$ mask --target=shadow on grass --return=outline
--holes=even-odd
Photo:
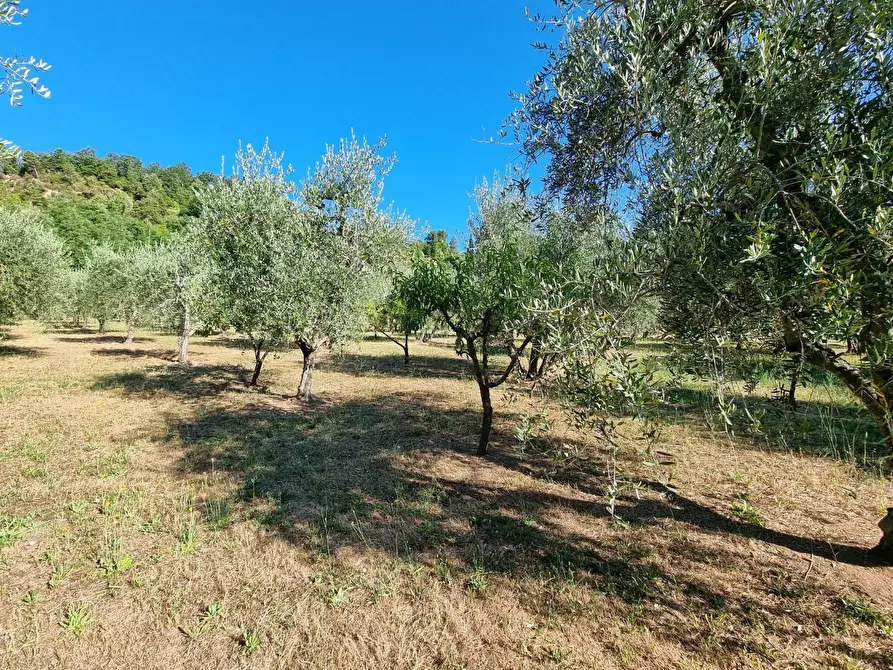
[[[388,396],[371,400],[308,407],[272,407],[259,402],[240,409],[211,409],[190,420],[171,419],[171,431],[185,447],[181,463],[184,473],[230,472],[239,484],[241,501],[257,503],[259,519],[292,541],[329,552],[341,544],[358,550],[371,549],[432,561],[443,555],[462,567],[503,573],[536,575],[563,567],[584,572],[597,588],[605,589],[605,582],[629,603],[646,597],[650,582],[663,578],[652,562],[616,555],[612,548],[569,531],[552,520],[555,510],[569,510],[591,518],[610,520],[603,498],[593,495],[577,498],[542,490],[516,490],[467,480],[431,466],[431,458],[446,450],[459,474],[495,464],[521,472],[520,461],[507,454],[512,436],[496,431],[492,438],[496,457],[486,464],[471,454],[479,418],[475,412],[431,408],[421,398]],[[875,565],[874,556],[859,547],[824,543],[734,520],[658,484],[647,483],[648,496],[625,496],[618,501],[618,515],[634,526],[649,527],[671,518],[715,534],[758,540],[796,551],[859,565]]]
[[[28,347],[0,344],[0,358],[7,357],[13,357],[17,356],[24,357],[31,357],[33,358],[47,356],[46,349],[41,347]]]
[[[169,361],[169,362],[176,358],[176,354],[172,350],[154,349],[134,349],[121,347],[112,349],[104,348],[96,348],[91,351],[92,355],[110,358],[151,358]]]
[[[581,466],[572,486],[556,487],[547,455],[518,452],[507,421],[493,431],[492,456],[482,460],[472,455],[480,418],[476,411],[451,409],[434,397],[405,393],[339,403],[322,402],[309,406],[272,402],[261,396],[243,396],[243,407],[207,399],[242,386],[243,368],[233,365],[198,365],[190,367],[167,366],[104,377],[95,386],[141,396],[160,394],[202,399],[189,418],[172,414],[167,418],[170,435],[161,443],[174,454],[183,476],[222,476],[235,485],[229,500],[236,518],[250,518],[292,544],[339,560],[339,554],[383,556],[420,566],[436,579],[473,591],[499,575],[510,578],[520,603],[541,619],[582,613],[580,600],[600,593],[621,607],[619,617],[638,617],[656,634],[703,654],[711,622],[725,615],[780,636],[795,634],[798,626],[812,631],[815,613],[794,600],[754,586],[759,577],[739,589],[742,564],[758,576],[777,567],[768,551],[751,553],[750,541],[859,566],[878,565],[871,553],[859,547],[829,543],[736,520],[685,493],[648,481],[638,495],[628,492],[617,498],[615,512],[625,525],[616,525],[606,508],[608,479],[600,455]],[[820,581],[801,576],[791,577],[827,602],[837,597]],[[733,630],[723,644],[734,650],[740,631]],[[709,576],[718,572],[729,575],[728,581]],[[505,470],[494,478],[486,470]]]
[[[468,360],[455,355],[451,357],[441,356],[419,355],[410,348],[410,360],[406,364],[402,352],[394,345],[395,353],[384,355],[372,355],[353,353],[344,353],[333,357],[328,361],[321,364],[337,371],[355,375],[376,374],[395,376],[436,378],[441,377],[466,378],[472,376],[472,369]]]
[[[837,402],[829,395],[827,401],[813,397],[809,400],[798,399],[794,410],[789,406],[786,400],[756,395],[731,394],[726,397],[736,407],[736,414],[732,417],[734,433],[744,439],[743,444],[754,444],[769,450],[792,452],[852,462],[874,473],[879,472],[879,464],[886,455],[878,428],[870,415],[857,405],[843,402]],[[657,419],[673,424],[708,427],[707,414],[717,415],[717,401],[712,391],[687,388],[680,388],[667,392],[666,403],[653,414]],[[717,418],[718,430],[723,430],[721,420]]]
[[[196,336],[192,340],[194,344],[211,347],[228,348],[239,350],[252,350],[252,345],[249,339],[238,337],[222,337],[218,336],[206,337],[200,337]]]
[[[98,344],[123,344],[125,333],[117,334],[95,335],[86,337],[72,336],[64,336],[55,338],[58,342],[73,343]],[[154,338],[142,336],[138,336],[134,338],[134,343],[140,343],[155,342]]]
[[[738,589],[732,576],[727,582],[706,576],[719,569],[736,576],[748,559],[765,572],[777,565],[766,551],[754,558],[748,540],[860,566],[878,566],[874,556],[863,548],[823,542],[735,520],[659,483],[647,482],[637,494],[620,495],[614,511],[625,525],[615,525],[606,508],[604,472],[591,471],[588,488],[557,488],[548,480],[519,487],[497,483],[478,469],[500,468],[527,474],[545,466],[536,455],[514,453],[512,435],[495,430],[492,441],[493,457],[482,460],[472,454],[478,414],[430,406],[431,399],[405,395],[314,406],[272,406],[259,400],[243,408],[206,408],[190,420],[169,417],[170,440],[185,475],[229,474],[237,488],[230,499],[239,516],[251,518],[291,543],[338,560],[339,550],[348,549],[347,556],[370,553],[373,561],[384,555],[426,569],[433,578],[462,585],[470,592],[484,588],[489,575],[510,577],[520,603],[542,618],[586,613],[582,600],[597,593],[620,600],[629,616],[643,617],[655,634],[702,653],[704,623],[722,615],[750,622],[758,611],[762,628],[782,635],[814,623],[814,613],[768,590]],[[823,603],[835,597],[822,582],[796,577],[801,588],[822,593]],[[725,643],[730,649],[739,643],[734,630]]]
[[[157,394],[166,394],[180,396],[187,399],[200,399],[221,394],[230,389],[244,387],[244,369],[237,365],[194,365],[182,366],[171,364],[142,371],[133,371],[110,374],[99,377],[92,387],[93,390],[121,389],[127,395],[151,396]]]
[[[446,449],[454,453],[451,457],[474,465],[477,457],[471,455],[478,418],[474,412],[433,410],[417,399],[388,396],[368,402],[355,401],[309,409],[298,407],[285,409],[256,404],[240,410],[215,409],[186,422],[174,421],[171,429],[187,448],[181,463],[186,473],[230,472],[240,484],[239,497],[261,523],[275,529],[289,540],[327,554],[345,546],[358,551],[373,550],[432,566],[443,559],[460,571],[479,571],[547,578],[563,571],[578,572],[596,588],[609,590],[630,603],[648,597],[651,584],[667,576],[648,561],[631,561],[581,536],[567,533],[547,519],[555,507],[578,507],[587,514],[605,516],[604,508],[553,494],[515,491],[430,474],[423,465],[426,458]],[[493,436],[494,449],[511,438],[498,433]],[[440,437],[436,445],[429,444],[433,436]]]

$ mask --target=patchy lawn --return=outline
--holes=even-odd
[[[252,356],[233,338],[195,338],[191,368],[173,366],[174,337],[143,333],[128,347],[117,336],[81,331],[47,331],[28,323],[9,330],[0,347],[0,666],[14,668],[564,668],[888,668],[893,666],[893,567],[876,565],[866,550],[878,540],[877,521],[893,499],[889,483],[820,446],[824,421],[860,421],[804,392],[801,414],[789,416],[799,441],[768,423],[755,435],[735,438],[707,432],[698,402],[678,403],[659,420],[652,441],[629,423],[617,461],[599,443],[563,425],[560,410],[546,404],[552,426],[549,436],[518,441],[519,418],[543,407],[523,389],[497,400],[491,457],[474,457],[480,400],[469,369],[445,340],[412,347],[409,367],[395,344],[368,340],[323,361],[314,381],[317,399],[307,407],[286,398],[298,387],[298,355],[291,352],[268,358],[259,392],[243,386]]]

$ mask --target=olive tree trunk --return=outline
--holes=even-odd
[[[251,379],[246,385],[253,387],[257,386],[265,358],[268,352],[262,351],[264,340],[265,339],[261,338],[258,340],[252,340],[252,345],[255,357],[255,363]]]
[[[812,342],[790,330],[785,330],[785,346],[789,352],[801,354],[806,361],[835,375],[845,387],[851,391],[874,418],[881,434],[886,451],[884,466],[888,474],[893,474],[893,371],[887,368],[875,369],[871,377],[825,345]]]
[[[538,345],[535,343],[531,346],[531,350],[528,363],[528,368],[526,374],[526,379],[529,381],[536,379],[539,375],[540,363],[540,350]]]
[[[520,347],[510,346],[510,361],[506,368],[496,377],[491,377],[488,365],[488,334],[471,336],[467,331],[457,329],[455,326],[450,326],[465,339],[467,350],[472,362],[482,404],[482,416],[477,455],[482,456],[487,454],[492,427],[493,413],[491,390],[501,385],[518,364],[519,358],[530,341],[528,336]]]
[[[478,382],[480,395],[482,404],[482,419],[478,446],[477,455],[482,456],[487,454],[490,436],[492,430],[493,410],[491,396],[491,387],[480,379]]]
[[[133,319],[128,321],[127,332],[124,340],[123,341],[124,344],[132,344],[134,340],[135,332],[135,324]]]
[[[191,326],[190,312],[188,306],[185,306],[182,319],[178,350],[178,363],[186,366],[189,362],[189,342]]]
[[[404,363],[409,364],[409,339],[410,331],[404,331],[404,336],[402,341],[397,339],[383,329],[381,332],[385,337],[399,346],[403,352],[404,356]],[[379,331],[376,330],[376,338]]]
[[[873,550],[887,560],[893,562],[893,506],[887,509],[886,517],[882,518],[878,525],[882,531],[882,537],[879,543]]]
[[[312,345],[302,341],[297,343],[303,355],[303,363],[297,398],[302,401],[309,401],[312,397],[312,379],[318,347],[318,345]]]

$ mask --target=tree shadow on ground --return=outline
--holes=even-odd
[[[796,452],[823,458],[851,461],[872,472],[877,472],[881,461],[886,455],[876,423],[866,411],[854,404],[836,401],[829,396],[827,401],[814,398],[798,400],[793,410],[784,399],[750,394],[726,394],[726,401],[731,402],[736,409],[731,428],[742,444],[755,446],[772,451]],[[666,394],[666,402],[652,412],[653,417],[669,424],[703,427],[705,431],[710,429],[707,417],[713,415],[717,430],[724,430],[713,391],[687,388],[670,389]]]
[[[60,324],[56,324],[45,326],[45,332],[49,333],[73,335],[86,335],[97,334],[98,330],[83,326]]]
[[[427,567],[433,575],[446,573],[472,587],[477,579],[498,573],[514,580],[524,604],[539,615],[550,616],[564,606],[573,613],[573,589],[583,588],[618,599],[635,612],[647,611],[662,635],[698,646],[691,633],[691,620],[730,612],[749,618],[759,610],[763,625],[808,625],[812,615],[803,609],[791,614],[791,603],[765,594],[741,593],[720,581],[705,580],[694,566],[704,568],[707,543],[710,567],[738,571],[749,552],[747,541],[761,542],[858,566],[878,565],[873,555],[862,548],[819,541],[735,520],[656,482],[646,482],[639,492],[619,495],[612,518],[607,509],[605,472],[591,470],[587,485],[557,491],[550,481],[517,488],[468,474],[480,468],[503,468],[528,475],[547,466],[534,454],[519,455],[511,448],[513,436],[496,429],[492,439],[493,457],[481,460],[471,454],[479,419],[476,413],[432,407],[429,399],[406,394],[314,406],[275,407],[259,400],[241,408],[208,408],[190,420],[169,417],[171,436],[165,443],[176,451],[184,475],[230,474],[237,487],[231,502],[246,515],[298,546],[337,556],[340,550],[381,553]],[[685,542],[675,543],[664,529],[666,523],[691,525]],[[811,581],[809,588],[819,592],[824,586]]]
[[[482,462],[472,455],[479,418],[476,412],[431,407],[422,399],[406,395],[390,395],[367,401],[276,408],[259,402],[240,409],[224,408],[207,411],[189,422],[174,421],[171,428],[187,447],[181,463],[184,471],[195,473],[209,470],[212,463],[241,477],[248,493],[276,500],[279,514],[305,516],[308,509],[355,513],[367,518],[377,504],[392,503],[402,494],[433,486],[455,500],[489,501],[490,508],[506,501],[534,500],[534,507],[556,504],[593,516],[609,518],[605,505],[527,491],[496,496],[496,491],[424,472],[424,457],[446,451],[465,464],[488,463],[540,478],[550,466],[547,456],[528,452],[522,455],[512,448],[513,436],[494,429],[492,454]],[[642,484],[655,495],[650,499],[638,499],[635,494],[624,495],[618,505],[625,510],[620,516],[634,524],[646,524],[670,517],[703,529],[768,542],[801,553],[818,555],[859,565],[876,565],[875,558],[862,548],[824,542],[772,530],[723,515],[658,482],[647,481]],[[584,470],[573,488],[594,496],[605,497],[606,473],[594,465]],[[189,384],[165,384],[166,390],[190,392],[192,384],[203,382],[209,372],[194,368],[183,373]],[[419,469],[393,466],[394,458],[407,454],[418,457]],[[145,378],[130,385],[136,393],[154,386]],[[232,382],[232,369],[217,378]],[[587,487],[584,480],[600,484]],[[180,375],[164,375],[169,380]]]
[[[222,337],[218,336],[204,337],[197,336],[192,338],[194,344],[205,346],[223,348],[229,348],[239,350],[252,350],[252,345],[249,339],[237,337]]]
[[[237,365],[182,365],[171,364],[140,371],[129,371],[104,375],[98,378],[92,386],[92,390],[121,389],[126,395],[149,396],[160,394],[176,395],[188,399],[199,399],[219,395],[229,390],[244,388],[244,369]]]
[[[118,334],[94,335],[89,337],[71,336],[64,336],[55,338],[58,342],[73,343],[96,344],[122,344],[125,337],[124,333]],[[136,344],[154,342],[155,338],[143,336],[138,336],[133,339]]]
[[[250,340],[246,338],[235,336],[225,336],[218,335],[214,336],[192,336],[191,343],[197,346],[205,346],[209,347],[230,349],[242,352],[253,352],[253,346]],[[262,351],[268,351],[271,356],[286,354],[292,352],[299,351],[297,347],[277,346],[265,346]]]
[[[240,410],[222,409],[209,411],[190,421],[173,421],[172,430],[186,448],[181,465],[186,473],[230,472],[240,482],[239,499],[244,503],[260,502],[261,520],[295,543],[314,545],[324,541],[326,552],[345,546],[360,551],[372,549],[419,560],[445,558],[459,567],[520,574],[562,567],[600,574],[626,575],[647,568],[616,559],[581,537],[566,536],[546,520],[547,508],[579,504],[552,494],[509,491],[432,474],[411,465],[446,449],[454,453],[454,458],[473,463],[473,435],[478,419],[472,412],[434,410],[441,420],[421,401],[389,396],[370,401],[355,401],[315,408],[278,408],[256,403]],[[437,433],[438,423],[450,431],[433,446],[428,440]],[[604,510],[593,504],[585,512],[604,517]],[[509,439],[507,435],[495,434],[494,445]]]
[[[424,551],[446,546],[457,547],[457,558],[468,564],[484,557],[490,569],[516,570],[524,565],[553,562],[556,552],[582,564],[598,563],[591,547],[575,547],[544,519],[550,508],[570,509],[590,517],[610,518],[603,500],[587,500],[536,491],[513,491],[467,482],[428,470],[425,462],[440,451],[449,451],[457,463],[472,467],[481,462],[471,455],[478,418],[474,412],[430,408],[420,399],[390,395],[373,400],[306,407],[274,407],[259,402],[240,409],[224,408],[208,410],[190,421],[172,419],[171,430],[186,448],[180,464],[186,473],[229,471],[240,481],[243,500],[262,499],[271,505],[268,520],[294,540],[307,541],[306,528],[326,515],[332,528],[345,531],[337,539],[358,549],[371,544],[383,550],[401,546],[410,551]],[[772,543],[802,553],[820,555],[860,565],[876,563],[866,551],[857,547],[823,543],[731,519],[655,482],[646,482],[650,497],[624,496],[618,504],[627,523],[646,526],[670,517],[704,530]],[[498,431],[493,436],[494,451],[504,451],[489,463],[529,473],[505,449],[512,437]],[[360,539],[351,527],[354,519],[364,519],[370,526]],[[592,497],[600,495],[596,487],[591,487]],[[471,529],[460,530],[471,519]]]
[[[113,349],[103,348],[96,348],[91,351],[92,355],[110,358],[151,358],[171,361],[176,358],[176,354],[170,350],[156,349],[145,349],[117,348]]]
[[[46,356],[47,352],[46,348],[40,347],[28,347],[13,345],[8,345],[0,343],[0,358],[5,357],[12,357],[16,356],[33,358]]]
[[[420,355],[410,351],[410,358],[408,364],[404,362],[404,358],[394,344],[396,353],[385,355],[372,355],[353,353],[343,353],[321,363],[319,367],[329,367],[334,370],[354,375],[377,374],[392,376],[438,378],[446,377],[459,378],[470,378],[473,373],[470,363],[466,358],[457,356],[452,357]]]

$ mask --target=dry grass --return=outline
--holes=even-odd
[[[267,362],[265,391],[247,391],[241,381],[251,357],[230,340],[196,338],[192,368],[173,367],[174,338],[151,333],[130,346],[85,332],[47,332],[29,324],[12,329],[0,349],[0,541],[0,626],[0,666],[15,668],[328,668],[522,668],[526,667],[657,668],[887,668],[893,665],[893,639],[885,618],[893,608],[893,568],[873,565],[865,549],[877,540],[876,518],[891,501],[886,483],[853,465],[769,445],[767,439],[714,437],[677,412],[664,420],[656,448],[664,453],[662,466],[643,465],[646,441],[628,424],[613,517],[605,509],[611,495],[607,451],[566,427],[553,407],[551,437],[520,445],[514,435],[519,415],[537,409],[523,395],[500,402],[491,458],[472,456],[478,419],[476,390],[465,365],[443,341],[416,347],[408,369],[392,343],[365,341],[341,359],[326,358],[314,381],[319,397],[309,408],[284,399],[297,386],[297,357],[289,352]]]

